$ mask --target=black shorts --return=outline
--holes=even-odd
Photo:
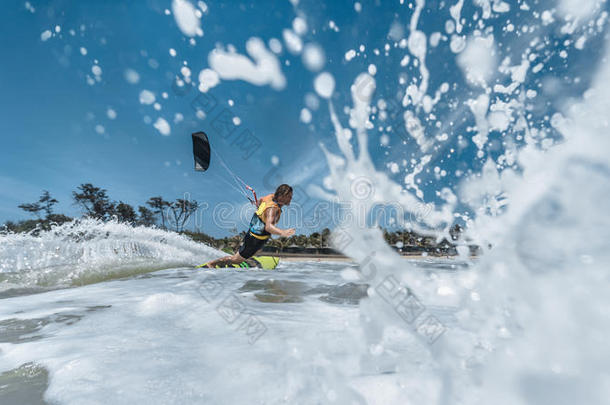
[[[251,257],[260,249],[261,249],[268,240],[269,239],[259,239],[253,236],[248,232],[245,237],[243,242],[238,252],[245,260]]]

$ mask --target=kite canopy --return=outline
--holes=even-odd
[[[204,172],[209,168],[211,153],[209,141],[207,135],[203,131],[192,133],[193,148],[193,152],[195,164],[195,170]],[[233,172],[218,153],[214,152],[220,164],[232,178],[233,182],[220,178],[224,181],[231,187],[243,195],[254,204],[258,207],[258,202],[256,194],[253,188],[249,186],[238,176]],[[254,199],[253,201],[243,189],[244,188],[251,191],[253,195]]]
[[[201,131],[192,134],[193,146],[193,151],[196,171],[205,171],[208,169],[210,162],[210,147],[207,135]]]

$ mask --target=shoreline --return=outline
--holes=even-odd
[[[352,258],[341,255],[325,255],[321,254],[317,255],[295,254],[267,254],[263,253],[259,256],[270,256],[279,258],[281,261],[292,262],[299,262],[312,261],[321,262],[325,261],[338,262],[345,262],[356,263]],[[457,256],[435,256],[427,255],[429,256],[417,255],[401,255],[402,258],[407,260],[424,259],[428,258],[431,259],[457,259]],[[474,256],[469,259],[477,259]]]

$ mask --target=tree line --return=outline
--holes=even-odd
[[[433,253],[447,252],[456,248],[456,242],[460,239],[463,229],[459,224],[454,224],[449,231],[450,235],[450,241],[444,238],[438,242],[435,237],[420,234],[414,231],[403,230],[397,231],[383,230],[384,239],[391,246],[395,247],[397,250],[406,252],[413,251],[425,251]],[[333,247],[330,239],[331,229],[325,228],[319,232],[314,232],[309,235],[297,234],[287,238],[285,237],[273,238],[267,242],[266,247],[275,248],[277,252],[283,252],[288,247],[325,249]],[[232,253],[238,249],[246,234],[243,230],[241,233],[228,237],[220,238],[216,238],[200,233],[184,232],[192,238],[228,252]],[[474,252],[477,248],[473,246]]]
[[[83,217],[93,218],[103,221],[115,220],[132,225],[152,226],[159,225],[165,229],[171,229],[177,232],[183,232],[188,220],[200,205],[195,200],[179,199],[173,201],[167,201],[161,196],[152,197],[143,205],[138,205],[137,210],[129,204],[122,201],[111,200],[106,189],[99,188],[89,183],[85,183],[78,186],[76,191],[72,192],[73,204],[80,208]],[[39,229],[48,230],[55,224],[61,224],[72,221],[74,218],[54,212],[55,206],[59,201],[51,196],[50,191],[44,190],[37,201],[18,205],[18,207],[32,215],[33,219],[16,222],[7,221],[4,226],[5,230],[13,232],[27,232]]]
[[[387,243],[400,249],[418,248],[426,250],[446,249],[455,247],[455,243],[461,236],[463,229],[459,224],[454,224],[449,231],[451,240],[443,239],[437,242],[436,237],[420,234],[414,231],[407,230],[391,231],[383,228],[384,239]],[[330,240],[331,231],[326,227],[322,231],[313,233],[309,235],[294,235],[288,238],[281,237],[268,242],[267,246],[277,247],[281,251],[287,247],[291,246],[302,247],[310,247],[322,249],[332,247]]]

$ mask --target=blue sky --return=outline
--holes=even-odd
[[[242,54],[248,38],[279,39],[299,13],[305,17],[309,28],[302,40],[320,44],[327,55],[324,70],[333,74],[337,83],[333,100],[345,126],[347,122],[342,106],[351,105],[348,88],[359,73],[375,63],[378,89],[375,99],[400,100],[405,87],[397,81],[401,73],[417,79],[418,69],[399,65],[407,50],[396,47],[387,36],[393,23],[398,23],[408,37],[407,26],[414,9],[397,1],[361,1],[362,11],[356,12],[353,1],[303,2],[296,8],[288,1],[207,1],[208,11],[202,17],[203,34],[192,46],[165,10],[171,8],[170,0],[123,1],[30,1],[33,13],[21,1],[5,0],[0,23],[7,34],[0,36],[3,60],[0,66],[0,222],[28,218],[16,205],[36,200],[44,188],[60,201],[56,211],[77,217],[79,210],[71,204],[71,193],[79,184],[89,182],[108,190],[110,198],[141,206],[149,197],[160,195],[170,200],[186,195],[215,208],[221,201],[240,206],[248,202],[221,179],[228,177],[221,166],[213,162],[208,173],[193,172],[190,133],[201,129],[209,133],[212,146],[230,165],[233,171],[255,188],[260,196],[270,192],[279,178],[270,175],[272,156],[278,156],[281,180],[307,189],[308,184],[320,184],[328,169],[319,146],[320,141],[336,152],[326,101],[322,100],[309,125],[298,120],[307,94],[315,94],[312,83],[316,74],[305,69],[300,57],[288,53],[285,46],[279,57],[288,85],[281,91],[240,81],[224,81],[206,95],[218,104],[203,120],[197,117],[192,105],[200,94],[195,86],[185,94],[176,93],[171,87],[185,60],[194,75],[207,66],[207,55],[219,44],[232,45]],[[569,36],[559,33],[554,24],[531,35],[515,35],[501,30],[508,20],[527,22],[532,14],[515,9],[487,20],[486,27],[492,27],[503,56],[520,54],[534,35],[550,37],[544,69],[527,80],[539,88],[551,76],[560,84],[562,98],[542,92],[532,104],[532,126],[548,129],[548,116],[563,107],[562,102],[583,92],[599,55],[598,50],[603,35],[590,35],[586,49],[576,50],[560,42]],[[477,171],[488,156],[496,158],[503,146],[487,148],[484,159],[475,159],[476,147],[471,143],[448,157],[448,151],[457,145],[457,135],[466,134],[475,121],[463,101],[479,91],[467,85],[446,40],[437,47],[428,49],[427,63],[431,73],[430,94],[445,81],[452,86],[445,104],[441,103],[436,111],[450,140],[437,149],[428,168],[439,166],[450,174],[438,180],[433,172],[420,174],[426,202],[438,202],[435,192],[445,186],[454,187],[461,180],[454,175],[456,169]],[[386,170],[386,164],[419,157],[414,142],[390,133],[388,146],[380,145],[380,133],[377,129],[370,131],[369,148],[378,169]],[[444,31],[445,21],[450,18],[447,2],[428,1],[418,27],[427,34]],[[212,121],[225,109],[242,120],[234,135],[226,139],[213,130]],[[256,135],[262,146],[246,160],[231,142],[245,129]],[[219,236],[230,232],[211,221],[211,207],[199,217],[198,229]],[[139,93],[145,89],[155,93],[162,109],[138,103]],[[151,125],[161,116],[171,124],[171,136],[163,136]],[[102,68],[101,80],[91,85],[86,82],[95,64]],[[365,45],[366,51],[349,62],[343,57],[347,51]],[[136,85],[125,81],[125,69],[136,70],[141,78]],[[461,14],[468,20],[481,9],[466,3]],[[40,37],[45,30],[55,31],[57,25],[61,29],[45,42]],[[409,166],[392,176],[401,183]],[[489,139],[501,145],[502,134],[491,134]],[[557,57],[562,48],[569,48],[569,58]],[[432,125],[425,130],[432,136],[441,131]],[[465,35],[474,32],[476,23],[465,26]],[[183,122],[173,123],[176,112],[185,116]],[[388,56],[384,56],[383,46],[393,44]],[[109,108],[117,113],[115,120],[108,117]],[[339,29],[339,33],[329,27],[331,19]],[[176,58],[170,55],[169,48],[176,49]]]

